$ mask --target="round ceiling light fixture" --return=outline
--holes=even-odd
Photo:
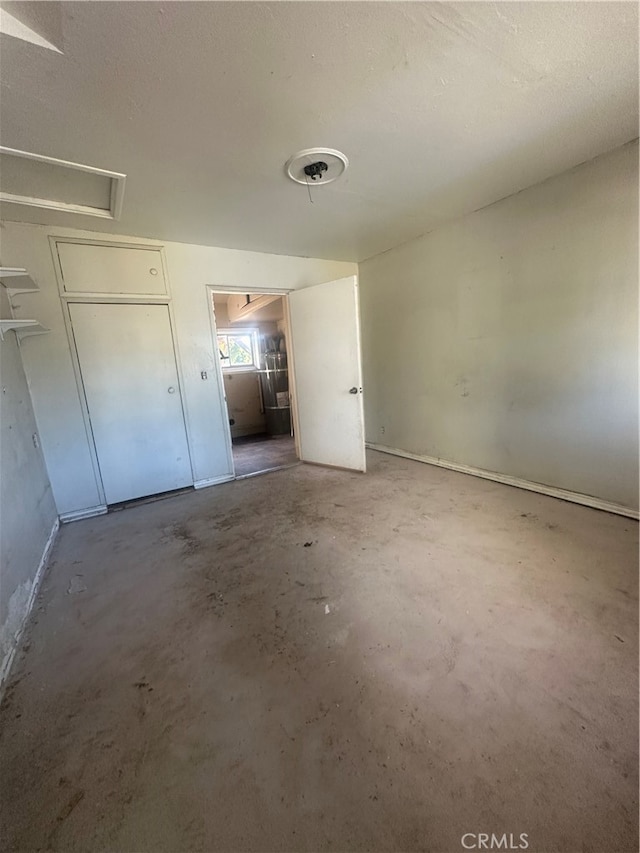
[[[331,183],[341,176],[347,168],[349,164],[348,158],[338,150],[326,148],[310,148],[298,152],[291,157],[284,166],[289,178],[295,182],[304,185],[321,185]]]

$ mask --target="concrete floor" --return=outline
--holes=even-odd
[[[236,476],[244,476],[266,470],[295,464],[298,460],[296,453],[294,440],[292,436],[276,436],[260,435],[258,436],[250,436],[233,440],[232,449]]]
[[[463,833],[527,833],[529,851],[637,851],[637,524],[627,519],[407,460],[371,453],[366,476],[304,465],[64,526],[1,710],[2,845],[4,850],[136,851],[460,851]]]

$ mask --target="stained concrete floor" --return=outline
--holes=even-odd
[[[527,833],[529,851],[637,851],[637,524],[630,520],[422,464],[370,452],[367,476],[302,466],[137,507],[63,527],[0,713],[3,850],[92,851],[460,851],[463,833]]]
[[[296,464],[298,460],[293,437],[288,435],[282,436],[275,436],[261,435],[234,439],[232,447],[235,473],[239,477],[279,467]]]

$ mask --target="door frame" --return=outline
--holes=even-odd
[[[205,284],[209,311],[213,360],[215,365],[221,411],[226,414],[225,421],[225,439],[230,475],[233,479],[237,479],[233,457],[231,430],[228,407],[224,387],[224,379],[217,346],[217,327],[214,304],[213,294],[245,294],[249,292],[264,295],[276,295],[282,297],[285,317],[290,336],[291,322],[288,295],[292,289],[271,288],[267,289],[256,286],[252,286],[249,290],[245,287]],[[294,444],[296,452],[299,459],[299,446],[298,423],[295,388],[295,372],[291,340],[287,340],[287,361],[289,384],[290,406],[294,435]]]

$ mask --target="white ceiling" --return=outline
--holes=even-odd
[[[360,260],[431,230],[438,223],[490,203],[633,139],[638,135],[638,6],[628,2],[477,2],[465,3],[291,2],[61,3],[62,54],[2,35],[2,141],[4,145],[128,174],[122,217],[119,223],[5,204],[2,217],[170,240],[305,256]],[[339,181],[311,193],[284,177],[284,162],[299,148],[327,146],[344,150],[352,164]],[[12,15],[29,5],[13,2]]]

